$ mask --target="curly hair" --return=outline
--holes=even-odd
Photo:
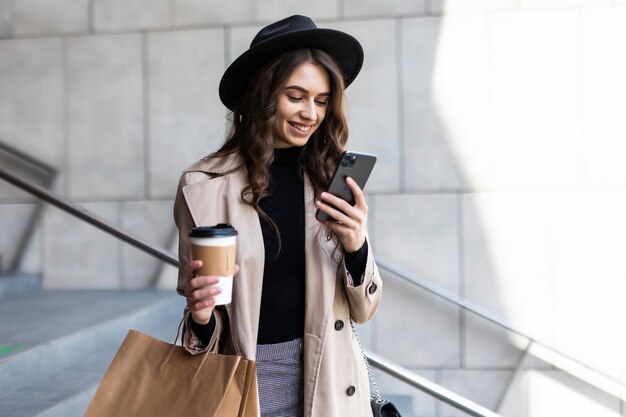
[[[231,115],[231,127],[224,145],[211,156],[222,156],[237,153],[241,156],[247,170],[249,184],[241,190],[241,198],[255,209],[273,228],[278,238],[280,249],[280,234],[274,222],[259,206],[260,200],[268,195],[269,183],[268,169],[274,158],[274,127],[279,97],[293,71],[304,63],[313,63],[322,66],[329,74],[331,91],[324,120],[305,145],[299,160],[300,174],[309,177],[316,200],[326,188],[347,143],[348,135],[348,126],[345,112],[344,81],[341,71],[333,59],[325,52],[314,49],[300,49],[281,54],[260,68],[250,82],[244,94],[236,104]],[[332,238],[330,230],[326,231],[327,238]]]

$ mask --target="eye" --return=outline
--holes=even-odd
[[[301,101],[303,98],[298,96],[288,95],[287,96],[290,101],[297,102]]]
[[[322,106],[326,106],[328,103],[328,99],[324,98],[325,99],[317,99],[316,98],[315,103]]]

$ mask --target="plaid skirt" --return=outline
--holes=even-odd
[[[261,417],[303,417],[304,370],[303,361],[303,338],[275,344],[257,345],[256,357],[257,377]]]

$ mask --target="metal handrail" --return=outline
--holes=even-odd
[[[501,327],[527,340],[529,345],[522,349],[548,363],[598,388],[611,395],[624,401],[626,400],[626,385],[613,377],[602,372],[585,363],[562,352],[542,341],[525,333],[500,317],[477,305],[449,291],[437,286],[418,276],[391,264],[387,261],[377,257],[376,262],[377,266],[408,282],[421,288],[444,300],[456,305]],[[553,354],[561,357],[556,359]]]
[[[89,211],[70,201],[58,196],[42,187],[29,181],[21,179],[1,168],[0,169],[0,177],[16,186],[57,207],[104,231],[129,244],[175,267],[179,266],[177,259],[169,252],[153,246],[140,238],[122,229],[103,218]]]
[[[363,352],[371,365],[400,380],[419,389],[432,396],[465,412],[470,415],[480,417],[500,417],[500,415],[461,396],[427,379],[409,371],[402,367],[389,361],[378,355],[368,351]]]
[[[33,167],[52,175],[55,175],[57,172],[56,168],[25,153],[2,142],[0,142],[0,150],[6,153],[14,156],[27,163]]]
[[[10,161],[18,163],[21,168],[26,168],[31,172],[36,174],[38,178],[44,186],[49,187],[53,182],[57,174],[57,170],[52,166],[25,153],[5,143],[0,142],[0,159],[4,159],[8,157]],[[18,255],[13,257],[8,269],[9,272],[16,272],[21,261],[21,257],[24,252],[29,240],[30,236],[34,230],[42,210],[42,204],[37,204],[27,222],[24,231],[16,244],[16,253]]]
[[[0,177],[16,186],[94,226],[139,249],[177,268],[180,264],[174,255],[162,249],[155,247],[93,213],[64,198],[57,196],[53,193],[31,182],[18,178],[0,167]],[[445,388],[411,372],[370,352],[364,352],[367,358],[373,366],[398,379],[433,396],[466,413],[476,417],[501,417],[501,416]]]

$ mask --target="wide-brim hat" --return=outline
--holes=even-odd
[[[327,53],[335,60],[342,72],[346,87],[352,83],[362,68],[363,62],[363,50],[360,44],[352,35],[336,30],[317,27],[313,20],[306,16],[294,15],[271,24],[261,29],[251,42],[249,49],[239,56],[226,70],[220,82],[219,93],[222,103],[232,111],[242,95],[249,82],[259,68],[273,58],[285,52],[298,49],[318,49]]]

